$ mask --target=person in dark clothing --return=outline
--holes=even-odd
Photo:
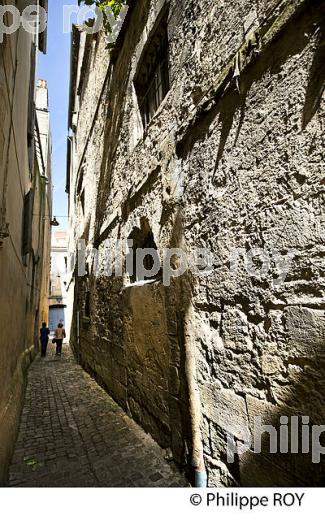
[[[41,357],[46,357],[47,348],[48,344],[50,331],[45,322],[42,323],[42,327],[40,330],[41,351]]]

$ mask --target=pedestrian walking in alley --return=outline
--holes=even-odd
[[[50,331],[45,322],[43,322],[40,331],[41,351],[41,357],[46,357],[47,349],[49,338]]]
[[[66,336],[65,330],[63,324],[60,322],[57,327],[55,331],[56,354],[57,356],[61,356],[62,352],[62,347],[63,341]]]

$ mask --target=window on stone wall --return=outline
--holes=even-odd
[[[153,234],[146,219],[143,219],[141,223],[141,228],[134,228],[134,229],[128,239],[133,241],[132,252],[132,263],[133,265],[132,272],[128,272],[132,284],[144,280],[154,280],[159,278],[161,274],[160,272],[153,275],[144,275],[144,277],[139,276],[139,271],[137,263],[139,259],[136,252],[141,249],[143,250],[148,249],[155,253],[157,249]],[[154,267],[154,263],[155,261],[151,253],[143,257],[143,268],[147,271],[151,271]]]
[[[81,208],[84,216],[85,214],[85,190],[83,190],[80,195],[79,197]]]
[[[143,123],[144,128],[148,125],[168,92],[170,87],[169,79],[168,54],[167,14],[165,14],[145,49],[139,65],[137,74],[134,82]]]
[[[80,171],[79,178],[77,183],[77,187],[76,192],[79,197],[83,188],[84,176],[84,167],[82,167]]]
[[[25,196],[24,200],[23,217],[22,242],[22,256],[24,256],[31,252],[32,244],[32,229],[33,213],[33,209],[34,195],[33,190],[30,190]]]
[[[76,190],[75,195],[76,199],[74,199],[78,202],[79,206],[79,207],[82,211],[83,215],[85,214],[85,195],[84,180],[84,176],[85,170],[83,165],[80,170],[79,176],[77,180],[76,186]]]

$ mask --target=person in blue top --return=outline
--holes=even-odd
[[[50,331],[45,322],[42,323],[42,327],[40,330],[41,351],[41,357],[46,357],[47,348],[49,339]]]

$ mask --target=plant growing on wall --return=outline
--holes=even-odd
[[[107,33],[111,33],[113,29],[111,25],[109,17],[107,15],[108,8],[113,15],[117,19],[122,11],[126,4],[126,0],[78,0],[78,5],[84,4],[87,6],[94,6],[98,8],[103,14],[104,18],[104,28]],[[87,22],[88,27],[93,23],[91,20]]]

